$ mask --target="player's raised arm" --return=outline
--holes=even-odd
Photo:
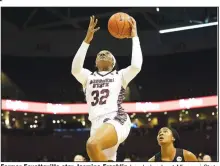
[[[121,70],[120,72],[122,72],[123,86],[125,88],[126,88],[128,84],[140,71],[142,66],[143,60],[142,53],[139,40],[137,33],[136,21],[131,16],[131,20],[129,20],[129,22],[132,28],[131,32],[132,44],[132,52],[131,65],[126,68]]]
[[[90,23],[88,29],[87,34],[83,42],[77,52],[72,62],[72,66],[71,71],[72,74],[84,87],[89,74],[92,73],[87,69],[83,68],[83,66],[86,54],[89,47],[90,43],[92,40],[95,32],[99,30],[99,26],[98,28],[95,28],[97,24],[98,20],[93,16],[91,16],[90,19]]]

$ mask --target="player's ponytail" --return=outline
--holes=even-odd
[[[179,148],[180,146],[180,137],[178,133],[174,128],[168,127],[171,131],[174,138],[175,138],[174,145],[175,148]]]

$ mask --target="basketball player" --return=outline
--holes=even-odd
[[[197,160],[196,156],[192,153],[186,150],[178,148],[180,142],[180,138],[179,135],[176,130],[171,128],[165,127],[164,127],[160,129],[157,137],[158,144],[160,145],[161,149],[162,150],[150,159],[148,160],[151,162],[155,161],[156,162],[167,162],[165,161],[172,162],[180,162],[189,161],[187,162],[193,161],[197,161]]]
[[[131,31],[130,38],[132,38],[132,56],[131,65],[126,68],[119,71],[115,70],[116,62],[115,58],[112,53],[106,50],[100,51],[97,55],[95,64],[96,63],[97,71],[92,72],[87,69],[83,68],[85,57],[88,49],[95,33],[100,29],[96,27],[98,20],[94,16],[90,17],[90,22],[86,37],[77,52],[73,60],[71,73],[82,85],[85,93],[89,111],[89,119],[91,122],[91,128],[90,137],[87,142],[86,147],[88,155],[91,161],[116,161],[116,155],[119,144],[125,141],[129,134],[131,126],[130,118],[124,111],[121,105],[124,97],[125,90],[129,82],[140,72],[143,60],[139,40],[137,34],[136,21],[131,17],[129,21],[132,29]]]

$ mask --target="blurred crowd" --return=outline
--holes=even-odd
[[[66,139],[65,136],[72,140],[73,143],[75,137],[81,138],[81,140],[85,140],[84,142],[76,142],[79,146],[83,145],[87,138],[89,134],[89,131],[57,132],[44,130],[40,131],[33,130],[27,131],[28,130],[6,129],[2,128],[2,132],[5,137],[7,141],[3,144],[7,147],[3,147],[4,151],[2,158],[2,161],[10,162],[23,161],[51,162],[61,162],[84,161],[89,161],[89,159],[85,152],[78,151],[74,144],[68,144],[71,142],[67,142],[68,145],[62,144],[61,149],[63,145],[66,146],[74,147],[74,149],[69,148],[71,152],[70,154],[67,147],[64,152],[50,155],[50,152],[44,153],[38,152],[40,151],[35,151],[33,159],[26,155],[25,159],[20,159],[20,157],[11,153],[15,153],[13,148],[18,142],[14,142],[16,143],[12,145],[11,144],[14,137],[18,137],[21,142],[19,142],[20,144],[26,146],[26,142],[25,139],[30,139],[32,136],[33,143],[37,146],[42,146],[39,142],[48,140],[52,142],[56,142],[57,146]],[[197,155],[198,161],[214,161],[218,160],[214,147],[216,147],[216,136],[215,134],[217,130],[217,120],[209,121],[201,121],[197,121],[179,124],[174,126],[181,134],[181,138],[186,144],[189,134],[193,139],[187,144],[183,145],[184,148],[190,148],[195,147],[191,150]],[[156,126],[153,128],[132,128],[130,136],[131,141],[128,146],[132,149],[131,144],[134,144],[136,138],[143,138],[143,140],[138,139],[140,143],[142,141],[151,142],[155,139],[158,130]],[[128,152],[127,150],[120,151],[119,149],[117,161],[121,162],[124,161],[128,162],[131,161],[140,161],[144,162],[149,160],[148,159],[153,156],[152,151],[147,154],[147,151],[137,150]],[[28,153],[29,149],[24,147],[23,151],[24,155]],[[197,145],[191,147],[192,141],[196,141]],[[49,141],[46,148],[49,148],[54,145],[50,145]],[[150,148],[153,148],[153,153],[157,151],[154,146]],[[122,149],[128,145],[122,144]],[[138,143],[136,142],[135,146],[138,146]],[[38,155],[42,155],[35,158]],[[143,145],[141,143],[140,147]],[[23,142],[20,140],[24,140]],[[200,141],[197,140],[200,139]],[[41,147],[44,148],[44,146]]]
[[[77,155],[73,155],[72,159],[69,158],[65,156],[61,157],[55,156],[51,158],[50,158],[46,156],[42,156],[44,157],[39,156],[36,160],[36,162],[87,162],[90,160],[86,157],[85,157],[81,154],[75,154]],[[148,159],[144,160],[143,159],[141,160],[138,156],[132,155],[131,156],[127,156],[122,160],[118,162],[133,162],[140,161],[144,162],[149,160]],[[209,162],[213,161],[211,156],[209,154],[199,153],[197,156],[198,161],[203,162]],[[19,162],[19,160],[5,160],[2,162]]]
[[[198,158],[198,162],[199,161],[209,162],[213,160],[212,159],[210,155],[206,154],[200,153],[197,158]],[[86,158],[79,154],[78,154],[74,156],[73,161],[74,162],[82,162],[86,161]],[[126,162],[139,161],[137,156],[136,160],[132,155],[131,157],[127,157],[123,159],[125,160],[122,161]]]

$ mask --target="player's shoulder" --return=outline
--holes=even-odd
[[[188,155],[194,154],[193,153],[185,149],[180,149],[183,150],[183,154]]]
[[[114,70],[110,72],[109,75],[120,76],[121,74],[122,73],[118,70]]]
[[[120,70],[113,70],[112,73],[116,74],[120,74]]]
[[[123,75],[123,71],[126,69],[120,69],[122,70],[118,70],[118,73],[121,77]]]
[[[90,78],[97,77],[99,77],[100,76],[97,71],[92,71],[89,75]]]
[[[183,149],[183,154],[186,161],[197,161],[197,159],[195,155],[190,151]]]

